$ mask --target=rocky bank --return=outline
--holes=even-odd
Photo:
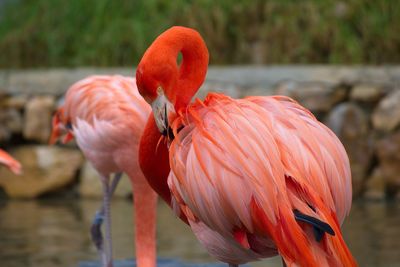
[[[400,196],[400,67],[346,67],[306,66],[282,67],[211,67],[206,82],[197,96],[202,98],[210,91],[223,92],[233,97],[241,97],[249,95],[264,95],[281,94],[290,96],[312,111],[317,117],[337,134],[345,146],[351,162],[354,196],[376,199],[381,199]],[[75,145],[49,147],[47,143],[51,130],[51,117],[68,87],[78,80],[92,74],[111,74],[134,75],[134,69],[98,69],[84,68],[80,69],[67,69],[20,71],[0,71],[0,145],[20,160],[24,168],[24,175],[16,176],[0,168],[0,186],[7,196],[19,198],[31,198],[62,190],[71,190],[83,197],[97,197],[101,195],[100,183],[95,172],[85,160]],[[125,197],[130,194],[129,180],[125,178],[115,195]]]

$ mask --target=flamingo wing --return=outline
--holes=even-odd
[[[261,97],[248,97],[246,99],[263,107],[269,114],[273,114],[273,118],[276,122],[275,133],[275,137],[281,149],[281,155],[286,156],[283,162],[285,166],[287,174],[297,177],[302,177],[319,192],[324,202],[329,208],[335,212],[341,224],[350,211],[352,199],[352,190],[350,166],[347,154],[343,146],[335,134],[327,127],[318,121],[311,112],[300,105],[291,98],[283,96],[263,96]]]
[[[316,159],[298,135],[297,123],[284,118],[293,114],[282,112],[282,116],[278,116],[252,99],[235,100],[218,94],[210,94],[204,102],[199,101],[188,108],[188,116],[183,116],[174,123],[175,130],[179,124],[185,126],[179,133],[171,145],[170,152],[171,171],[168,182],[175,202],[191,221],[200,221],[211,229],[228,238],[233,238],[244,245],[249,241],[243,242],[242,237],[260,236],[272,239],[288,265],[319,266],[326,263],[332,266],[340,266],[339,261],[351,260],[340,258],[335,254],[335,248],[345,246],[340,236],[340,229],[337,222],[333,202],[325,204],[321,195],[330,189],[319,192],[304,174],[311,173],[316,161],[325,159]],[[313,218],[317,221],[326,222],[339,234],[339,239],[329,236],[319,243],[309,231],[312,227],[296,220],[296,211]],[[329,253],[323,252],[326,247],[330,249]],[[328,182],[321,182],[323,188]],[[282,104],[281,109],[288,109]],[[298,170],[305,167],[306,171]]]

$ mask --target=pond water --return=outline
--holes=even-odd
[[[70,267],[77,266],[79,261],[97,259],[96,251],[90,241],[88,231],[92,217],[100,202],[96,200],[47,199],[36,201],[0,201],[0,267],[28,267],[32,266],[49,267]],[[353,204],[352,212],[346,221],[343,229],[346,241],[361,266],[400,266],[400,202],[364,202],[358,201]],[[161,203],[158,207],[158,229],[157,233],[159,257],[178,258],[188,262],[209,262],[213,261],[199,244],[186,226],[174,217],[167,206]],[[116,198],[112,203],[114,250],[114,256],[118,259],[132,258],[134,254],[131,201]],[[251,263],[253,267],[268,266],[282,266],[279,257],[261,262]]]

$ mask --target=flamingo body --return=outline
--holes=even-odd
[[[145,102],[137,91],[135,79],[121,76],[94,76],[83,80],[73,85],[68,91],[65,97],[65,102],[63,106],[64,116],[69,118],[73,128],[73,132],[79,147],[87,158],[100,173],[109,174],[123,170],[132,175],[140,172],[137,162],[136,152],[138,151],[138,144],[146,121],[150,112],[150,106]]]
[[[108,177],[113,173],[127,173],[131,180],[133,195],[135,218],[136,253],[138,266],[150,267],[155,266],[155,213],[157,196],[148,184],[138,164],[138,148],[140,138],[151,109],[138,92],[135,79],[116,75],[117,76],[91,76],[76,83],[67,91],[64,104],[60,109],[53,123],[62,125],[55,125],[53,131],[56,136],[59,128],[68,130],[68,134],[74,136],[80,149],[98,172],[102,178]]]
[[[174,210],[184,212],[195,234],[211,255],[220,260],[232,264],[240,264],[276,255],[279,250],[288,265],[315,266],[323,263],[327,266],[341,266],[342,258],[332,257],[320,248],[313,235],[304,233],[310,230],[306,225],[302,227],[294,220],[293,209],[331,224],[339,234],[340,226],[337,221],[342,222],[350,210],[351,202],[351,182],[349,162],[343,147],[334,134],[327,128],[316,120],[310,112],[288,97],[253,97],[237,100],[218,94],[210,94],[204,102],[198,100],[195,104],[189,106],[186,115],[178,118],[174,123],[176,129],[181,129],[170,146],[170,158],[171,172],[167,180],[173,196],[173,206],[180,206]],[[322,241],[327,247],[335,245],[330,236]],[[292,240],[296,242],[289,244],[291,252],[285,255],[285,251],[289,249],[282,240]],[[260,225],[260,212],[269,221],[267,225]],[[312,243],[312,252],[309,256],[305,251]],[[294,230],[289,231],[283,227],[282,222]],[[245,234],[241,240],[237,236],[241,233]],[[253,206],[257,203],[257,211]],[[302,262],[304,256],[309,257]]]
[[[194,233],[212,256],[232,266],[280,254],[287,266],[317,267],[322,266],[357,266],[342,237],[340,226],[350,209],[352,196],[349,160],[342,145],[336,136],[306,109],[290,98],[281,96],[265,96],[236,99],[220,94],[209,94],[204,101],[189,102],[204,81],[208,63],[208,50],[201,36],[195,30],[182,27],[173,27],[159,36],[145,53],[138,67],[136,74],[139,91],[152,106],[154,118],[150,118],[143,134],[140,147],[140,164],[150,184],[171,206],[177,215],[191,226]],[[161,160],[163,171],[154,171],[155,166]],[[167,142],[154,142],[162,133]],[[177,66],[176,57],[182,52],[182,62]],[[169,156],[169,161],[159,152],[161,147]],[[170,190],[170,196],[166,195],[166,185]]]

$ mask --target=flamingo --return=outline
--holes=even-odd
[[[150,106],[145,102],[138,92],[135,78],[116,76],[91,76],[80,81],[71,86],[66,94],[64,104],[58,110],[53,118],[53,131],[49,143],[54,143],[63,133],[67,132],[63,140],[64,144],[75,137],[79,147],[100,175],[103,188],[103,205],[96,215],[91,230],[92,238],[102,258],[103,266],[113,266],[112,259],[111,225],[110,214],[110,198],[122,174],[126,173],[130,178],[132,186],[135,218],[135,237],[137,264],[140,267],[156,267],[155,228],[157,195],[148,184],[138,164],[138,147],[141,134],[151,110]],[[104,249],[100,227],[104,217],[106,245]],[[111,173],[115,173],[115,178],[110,182]]]
[[[335,135],[314,117],[312,113],[290,98],[283,96],[254,96],[241,99],[234,99],[222,94],[209,93],[204,101],[197,99],[191,104],[191,99],[204,81],[208,64],[208,50],[199,33],[192,29],[176,26],[162,33],[145,52],[137,68],[136,76],[139,92],[152,106],[154,116],[149,118],[140,142],[139,155],[140,165],[151,186],[171,207],[178,216],[189,225],[198,239],[212,256],[230,266],[235,266],[279,254],[285,266],[357,266],[343,239],[340,227],[350,210],[352,197],[351,177],[348,157],[343,146]],[[178,53],[182,54],[181,65],[176,64]]]
[[[21,164],[16,160],[12,157],[6,152],[5,151],[0,149],[0,164],[4,165],[11,171],[16,174],[20,174],[21,172]]]

